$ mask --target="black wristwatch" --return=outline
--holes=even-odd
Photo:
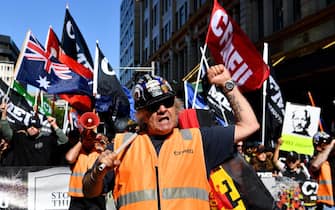
[[[236,84],[235,83],[233,80],[229,80],[225,82],[224,87],[224,92],[227,93],[231,91],[232,91]]]

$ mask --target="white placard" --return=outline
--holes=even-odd
[[[71,170],[67,167],[57,167],[35,172],[28,172],[28,209],[31,210],[68,210],[70,202],[70,198],[68,195],[69,179],[71,174]]]

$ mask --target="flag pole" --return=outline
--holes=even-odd
[[[184,95],[185,101],[184,99],[185,103],[185,109],[186,109],[190,108],[188,106],[188,95],[187,84],[187,80],[184,80]]]
[[[262,131],[261,135],[262,145],[264,145],[265,141],[265,126],[266,104],[267,86],[267,81],[266,79],[263,83],[263,93],[262,113]],[[263,59],[266,65],[267,63],[268,65],[268,43],[264,42],[263,55]]]
[[[13,88],[14,84],[14,80],[16,80],[18,72],[18,68],[19,70],[24,56],[24,53],[26,49],[27,43],[29,39],[30,33],[31,33],[30,29],[29,29],[26,34],[24,41],[22,44],[19,56],[15,65],[14,70],[13,80],[11,82],[10,86],[9,86],[5,95],[3,98],[2,103],[5,102],[5,98],[8,98],[9,92],[10,94],[10,89]]]
[[[67,100],[65,104],[65,109],[63,123],[63,131],[65,134],[67,129],[68,123],[68,112],[69,106]]]
[[[308,91],[308,96],[312,106],[315,107],[315,103],[311,93],[312,92]],[[324,131],[323,126],[321,120],[319,120],[319,127],[320,131]]]
[[[93,95],[96,96],[97,94],[97,81],[99,60],[99,52],[98,45],[99,43],[97,39],[96,41],[95,56],[94,63],[93,80]]]
[[[70,111],[68,115],[69,115],[68,118],[69,118],[70,130],[74,130],[74,124],[72,115],[73,109],[74,108],[70,108]]]
[[[205,54],[207,46],[207,44],[205,44],[203,48],[201,47],[200,46],[201,54],[202,54],[200,62],[199,69],[197,76],[196,85],[194,90],[194,94],[192,104],[192,110],[195,106],[195,103],[197,95],[198,89],[200,78],[201,73],[201,69],[203,65],[204,60],[206,60]]]

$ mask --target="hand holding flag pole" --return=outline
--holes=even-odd
[[[134,133],[122,143],[120,147],[115,150],[114,153],[117,155],[121,152],[129,145],[133,142],[138,134],[136,133]],[[98,170],[101,171],[103,171],[106,167],[107,166],[103,163],[102,163],[98,166]]]

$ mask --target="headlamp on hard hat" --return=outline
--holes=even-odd
[[[170,85],[166,80],[161,77],[153,75],[145,74],[138,80],[135,86],[133,93],[135,104],[135,109],[137,110],[150,107],[152,105],[156,105],[161,102],[172,98],[174,99],[175,93],[171,86]]]
[[[323,131],[319,131],[321,132],[317,132],[313,137],[313,145],[315,146],[319,146],[323,144],[328,144],[332,141],[332,137],[327,133]]]

